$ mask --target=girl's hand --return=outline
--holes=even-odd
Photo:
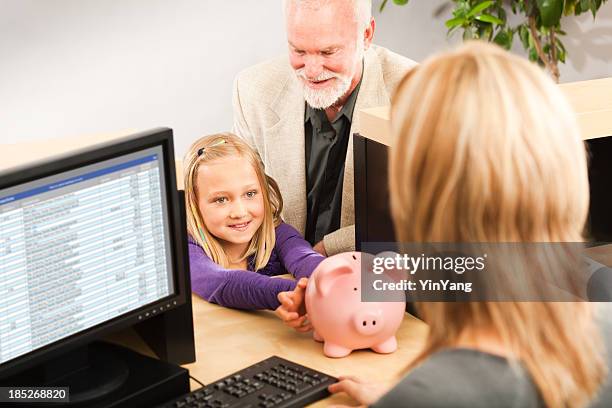
[[[365,406],[373,404],[375,402],[387,392],[387,388],[381,384],[365,381],[353,376],[338,376],[339,382],[329,385],[328,390],[333,394],[341,392],[345,392],[346,393],[360,404]]]
[[[304,299],[305,295],[305,291],[307,284],[307,278],[301,278],[293,291],[282,292],[278,294],[278,299],[281,304],[275,311],[275,314],[288,326],[293,328],[299,332],[306,332],[312,330],[312,326],[308,320],[305,308],[305,303]]]

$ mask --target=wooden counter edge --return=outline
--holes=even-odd
[[[559,86],[576,112],[578,123],[584,140],[612,135],[612,78],[599,79],[561,84]],[[363,109],[358,112],[360,123],[360,135],[388,146],[391,146],[390,108],[386,106]]]

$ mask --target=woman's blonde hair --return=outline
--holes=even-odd
[[[389,169],[392,213],[398,242],[580,242],[587,214],[589,194],[585,151],[573,113],[557,86],[534,65],[495,46],[473,41],[453,51],[431,58],[410,72],[399,85],[392,101],[391,123],[393,146]],[[413,366],[435,351],[455,345],[465,330],[492,330],[499,335],[508,351],[520,361],[530,374],[548,407],[575,407],[585,405],[595,394],[606,375],[601,338],[589,303],[539,302],[424,302],[416,306],[430,327],[426,347]]]
[[[198,175],[200,166],[216,160],[231,157],[240,157],[247,161],[254,169],[261,187],[264,206],[264,219],[260,227],[253,236],[247,250],[239,260],[231,260],[235,262],[241,261],[252,255],[255,256],[255,270],[259,270],[267,264],[275,244],[275,228],[281,221],[281,215],[283,204],[282,197],[278,186],[274,179],[265,174],[263,162],[257,152],[252,149],[248,144],[238,137],[230,133],[221,133],[203,137],[192,144],[184,158],[184,181],[186,201],[187,227],[189,236],[201,246],[209,257],[216,263],[226,268],[230,266],[230,260],[216,237],[209,232],[199,210],[198,201]]]

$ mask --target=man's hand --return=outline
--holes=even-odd
[[[339,382],[333,384],[328,387],[329,392],[334,393],[344,392],[346,393],[360,404],[364,406],[368,406],[374,403],[387,392],[387,388],[380,384],[365,381],[353,376],[340,376],[338,378]]]
[[[301,278],[293,291],[281,292],[278,295],[278,299],[281,304],[275,311],[275,314],[288,326],[293,328],[299,332],[306,332],[312,330],[312,327],[308,319],[305,306],[305,290],[308,282],[307,278]]]
[[[324,241],[322,240],[316,244],[315,245],[313,248],[313,250],[326,257],[328,256],[324,245]]]

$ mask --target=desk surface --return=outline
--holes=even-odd
[[[422,348],[427,332],[427,326],[419,320],[407,314],[397,334],[399,349],[390,355],[382,355],[367,350],[355,351],[345,358],[335,359],[325,357],[322,350],[322,344],[313,341],[310,334],[299,333],[285,326],[272,312],[262,311],[251,312],[228,309],[209,303],[194,295],[193,301],[196,353],[197,358],[196,363],[184,366],[190,370],[192,376],[207,384],[270,356],[276,355],[334,376],[345,375],[353,375],[385,382],[390,385],[399,378],[403,370]],[[313,406],[324,406],[332,403],[349,402],[348,397],[334,396],[318,403]]]

